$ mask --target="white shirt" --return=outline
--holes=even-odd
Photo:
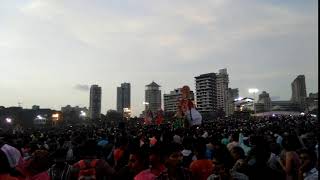
[[[304,180],[318,180],[318,170],[315,168],[311,169],[310,171],[303,174]]]

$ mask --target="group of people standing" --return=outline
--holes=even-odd
[[[156,126],[146,125],[142,128],[129,125],[123,128],[113,127],[81,126],[55,128],[35,130],[27,130],[22,133],[13,133],[9,131],[0,133],[0,180],[88,180],[92,179],[141,180],[262,180],[313,180],[318,179],[318,133],[319,124],[317,119],[305,116],[297,117],[272,117],[268,118],[250,117],[232,117],[216,119],[205,123],[197,112],[194,104],[189,98],[190,89],[186,85],[181,91],[183,95],[178,104],[178,111],[175,119],[181,126]]]

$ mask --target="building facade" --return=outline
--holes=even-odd
[[[95,119],[99,119],[101,114],[101,104],[102,88],[97,85],[92,85],[90,89],[90,95],[89,118],[93,120]]]
[[[124,113],[125,108],[126,109],[130,110],[131,108],[131,87],[130,83],[122,83],[120,87],[117,87],[117,111],[120,113]]]
[[[145,94],[145,110],[149,110],[155,113],[160,110],[161,110],[161,104],[162,106],[161,99],[161,92],[160,87],[157,83],[153,82],[150,84],[146,85]]]
[[[268,93],[265,91],[263,91],[259,96],[258,103],[256,104],[261,104],[262,106],[261,110],[257,107],[260,105],[256,106],[258,112],[266,112],[271,111],[272,107],[271,103],[271,99],[269,93]]]
[[[239,92],[238,88],[233,88],[235,89],[229,88],[228,89],[228,107],[226,113],[227,116],[232,115],[234,113],[235,109],[235,102],[234,104],[235,99],[238,99],[239,97]]]
[[[306,107],[306,101],[307,95],[306,88],[305,77],[304,75],[300,75],[291,83],[292,91],[292,95],[291,100],[294,104],[295,103],[299,104],[300,110],[300,111],[304,111]]]
[[[300,110],[299,104],[295,103],[294,103],[291,101],[272,101],[271,103],[272,107],[272,111],[295,111],[299,112]]]
[[[167,112],[177,112],[177,105],[179,101],[182,97],[181,88],[171,91],[169,94],[164,94],[164,111]],[[189,100],[190,98],[193,102],[194,100],[194,93],[195,92],[191,91],[190,92]]]
[[[220,69],[218,74],[217,75],[216,81],[217,99],[217,110],[221,110],[224,111],[228,116],[228,92],[229,76],[227,72],[227,69]]]
[[[200,113],[206,113],[213,112],[217,110],[217,92],[216,87],[217,89],[216,80],[216,74],[214,73],[209,73],[207,74],[203,74],[199,76],[195,77],[196,85],[196,102],[197,108]]]
[[[318,93],[310,93],[308,98],[307,99],[307,108],[308,112],[318,112]]]

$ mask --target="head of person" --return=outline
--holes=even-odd
[[[183,154],[181,152],[182,149],[180,145],[175,143],[174,143],[169,147],[171,147],[170,154],[169,152],[169,157],[167,159],[165,163],[166,167],[168,167],[168,169],[174,169],[180,166],[181,164],[182,166],[183,158]]]
[[[0,151],[0,174],[6,174],[10,173],[11,169],[10,164],[9,166],[9,162],[5,153],[1,150]]]
[[[245,154],[244,150],[240,147],[237,146],[231,149],[231,154],[234,160],[245,159]]]
[[[230,172],[229,174],[231,167],[227,164],[221,159],[213,159],[213,174],[216,175],[217,179],[230,179]]]
[[[54,152],[53,157],[54,162],[60,164],[60,163],[64,163],[66,161],[67,149],[63,149],[61,148],[59,149],[58,149]]]
[[[92,157],[96,156],[97,149],[96,145],[96,141],[92,139],[88,139],[90,140],[87,140],[82,144],[80,148],[81,148],[82,156],[85,157]]]
[[[183,86],[181,90],[182,96],[182,98],[186,98],[185,99],[189,97],[190,93],[190,87],[188,86]]]
[[[119,144],[121,148],[127,148],[129,141],[127,136],[121,136],[119,140]]]
[[[161,164],[161,150],[158,145],[156,146],[151,147],[149,157],[149,162],[151,166],[156,166],[160,164]]]
[[[138,173],[142,170],[146,168],[146,164],[145,161],[146,157],[145,157],[143,152],[141,151],[138,151],[130,153],[128,164],[129,169],[137,174]]]
[[[239,141],[239,134],[238,133],[234,133],[231,135],[231,139],[229,140],[237,142]]]
[[[183,139],[183,143],[182,141],[183,147],[183,148],[187,150],[191,150],[192,148],[192,138],[190,137],[186,137],[184,138]]]
[[[303,172],[305,172],[309,171],[315,167],[316,166],[317,158],[315,151],[314,151],[310,149],[304,149],[299,152],[300,156],[301,163],[302,165],[301,167]]]
[[[21,159],[21,154],[19,150],[14,147],[7,144],[3,144],[0,149],[1,156],[0,161],[0,172],[5,173],[3,172],[8,172],[11,168],[15,168],[19,163]],[[2,169],[3,167],[3,171],[1,171]]]
[[[205,159],[206,157],[206,142],[204,138],[200,137],[199,139],[198,137],[197,143],[196,141],[194,152],[195,150],[195,154],[198,160],[201,159]]]
[[[48,151],[44,150],[36,150],[32,155],[30,163],[27,168],[28,169],[33,173],[35,174],[40,173],[47,170],[49,166],[49,155]]]
[[[300,143],[298,138],[296,137],[298,136],[293,135],[289,135],[287,136],[283,139],[282,144],[283,148],[287,151],[293,151],[297,150],[300,146]]]

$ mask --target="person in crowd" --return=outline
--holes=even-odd
[[[133,180],[153,180],[155,179],[167,170],[163,162],[163,154],[161,154],[161,150],[159,145],[158,145],[150,148],[149,161],[150,168],[147,169],[141,172],[133,178],[135,179]]]
[[[112,178],[115,173],[114,169],[110,167],[108,163],[105,161],[101,159],[97,159],[96,154],[96,143],[94,140],[88,139],[90,140],[86,140],[86,141],[81,148],[82,152],[82,159],[76,163],[75,163],[71,169],[71,179],[103,179],[107,178],[108,179],[112,179]]]
[[[239,146],[239,134],[237,133],[233,133],[230,137],[230,142],[227,146],[228,150],[231,151],[234,147]]]
[[[300,151],[300,155],[301,165],[299,169],[299,180],[317,180],[319,177],[318,171],[316,167],[316,162],[317,158],[316,154],[313,149],[304,149]]]
[[[190,165],[189,170],[190,170],[192,174],[192,178],[195,179],[202,180],[206,180],[212,173],[213,167],[212,160],[207,160],[206,157],[206,144],[204,139],[203,138],[199,138],[196,143],[195,149],[195,153],[197,160],[193,161]]]
[[[143,170],[148,168],[148,161],[146,161],[147,157],[146,158],[146,153],[143,149],[139,149],[130,153],[129,160],[128,164],[117,172],[115,179],[124,180],[133,180],[135,176],[141,172]]]
[[[50,177],[47,171],[49,167],[49,155],[48,151],[44,150],[35,150],[37,151],[33,152],[31,158],[18,165],[18,169],[24,177],[26,177],[27,180],[50,180]],[[23,179],[25,178],[21,178],[19,179]]]
[[[207,180],[249,180],[248,176],[245,175],[245,174],[237,172],[238,171],[231,170],[229,164],[224,161],[220,159],[221,160],[214,160],[213,163],[213,174],[208,177]]]
[[[19,179],[10,175],[12,168],[14,168],[17,163],[16,163],[9,159],[14,156],[11,152],[11,155],[8,157],[7,153],[4,152],[1,147],[0,152],[0,179],[3,180],[17,180]],[[19,152],[18,154],[15,150],[16,154],[15,156],[19,156]]]
[[[235,147],[231,150],[231,154],[233,158],[235,163],[232,169],[233,171],[242,173],[246,173],[247,171],[247,164],[244,150],[240,147],[237,146]]]
[[[227,146],[229,143],[229,139],[227,135],[227,134],[224,133],[223,136],[223,140],[222,138],[221,143]]]
[[[248,174],[249,179],[255,179],[268,180],[272,179],[277,180],[281,180],[285,178],[284,176],[277,171],[274,170],[268,166],[268,161],[270,157],[271,153],[271,152],[267,143],[264,137],[262,136],[253,136],[249,138],[251,138],[251,142],[253,147],[249,154],[248,159],[248,171],[247,176]]]
[[[67,163],[66,160],[67,149],[61,149],[63,148],[56,150],[54,154],[53,155],[54,160],[54,164],[49,168],[48,173],[50,177],[51,180],[57,180],[66,179],[70,179],[70,171],[72,167],[72,166]]]
[[[87,125],[80,125],[52,127],[26,129],[22,132],[9,130],[0,131],[0,180],[5,179],[33,180],[44,179],[125,179],[204,179],[257,179],[279,180],[290,179],[315,179],[318,172],[316,163],[318,158],[315,154],[319,143],[317,139],[319,123],[316,118],[305,116],[250,117],[245,115],[227,116],[214,119],[205,118],[207,121],[200,125],[189,128],[172,128],[172,123],[167,121],[159,126],[155,125],[143,125],[143,120],[139,121],[131,120],[123,128],[111,123],[101,124],[94,122]],[[299,141],[296,137],[300,137],[305,147],[311,150],[300,150]],[[281,145],[277,142],[278,136],[273,134],[279,134],[283,139]],[[232,138],[230,142],[225,141],[230,134]]]
[[[281,160],[280,159],[280,164],[285,172],[286,174],[286,179],[289,180],[297,180],[298,178],[298,171],[300,167],[299,155],[296,152],[299,147],[299,141],[295,135],[289,135],[285,137],[282,143],[283,148],[284,148],[280,156]]]
[[[183,150],[181,152],[183,156],[183,166],[186,168],[188,168],[192,161],[192,159],[194,155],[194,153],[192,151],[192,138],[190,137],[185,137],[183,140]]]
[[[119,139],[119,147],[114,150],[115,169],[117,171],[126,165],[128,161],[129,157],[128,144],[129,146],[129,140],[127,136],[121,136]]]
[[[183,167],[183,154],[182,156],[180,145],[175,143],[171,145],[170,155],[169,156],[165,163],[166,169],[168,170],[163,173],[156,179],[160,180],[191,180],[191,173],[188,169]]]

